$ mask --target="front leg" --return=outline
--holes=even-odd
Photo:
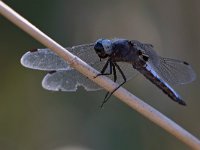
[[[95,78],[102,75],[111,75],[112,73],[112,69],[113,65],[110,59],[108,59],[106,63],[103,68],[102,67],[101,73],[97,74],[94,78]],[[105,72],[108,67],[109,64],[109,71],[110,72],[106,73]]]
[[[115,64],[112,63],[112,67],[113,71],[114,82],[118,81],[117,80],[117,76],[116,71]],[[109,97],[107,100],[107,98],[110,94],[110,92],[107,92],[101,105],[100,108],[102,108],[104,104],[108,101]]]
[[[117,78],[116,73],[116,68],[117,68],[121,75],[124,81],[119,85],[118,84],[118,88],[117,86],[112,92],[107,92],[103,102],[102,101],[102,105],[100,107],[102,108],[105,103],[107,102],[114,92],[118,89],[124,84],[125,84],[127,80],[126,77],[121,69],[117,63],[113,63],[114,78],[114,82],[116,82]]]

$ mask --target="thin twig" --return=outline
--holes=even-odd
[[[117,84],[115,83],[111,80],[104,76],[99,76],[98,78],[94,78],[98,72],[80,59],[69,52],[64,48],[57,43],[42,32],[25,19],[18,14],[4,3],[0,0],[0,13],[5,17],[16,25],[30,35],[35,39],[56,53],[66,61],[74,68],[92,80],[100,86],[109,91],[111,91],[117,87]],[[200,150],[200,141],[194,136],[184,129],[168,118],[161,113],[132,94],[123,88],[120,88],[113,94],[117,97],[123,102],[153,122],[167,131],[173,135],[178,139],[183,142],[190,147],[197,150]]]

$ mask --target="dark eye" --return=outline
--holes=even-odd
[[[100,52],[104,49],[102,44],[98,42],[97,42],[94,47],[94,48],[96,52]]]

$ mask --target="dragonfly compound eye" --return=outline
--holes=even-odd
[[[94,47],[94,49],[97,54],[100,58],[106,58],[108,56],[106,52],[105,51],[104,47],[102,43],[102,41],[99,41],[98,43],[97,41]]]
[[[97,42],[94,47],[95,50],[97,54],[102,53],[104,52],[104,48],[102,44],[99,42]]]

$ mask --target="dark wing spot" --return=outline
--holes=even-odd
[[[56,72],[57,71],[50,71],[47,73],[52,74]]]
[[[186,65],[188,65],[190,64],[184,61],[182,62]]]
[[[35,49],[28,50],[31,52],[35,52],[39,50],[35,48]]]

